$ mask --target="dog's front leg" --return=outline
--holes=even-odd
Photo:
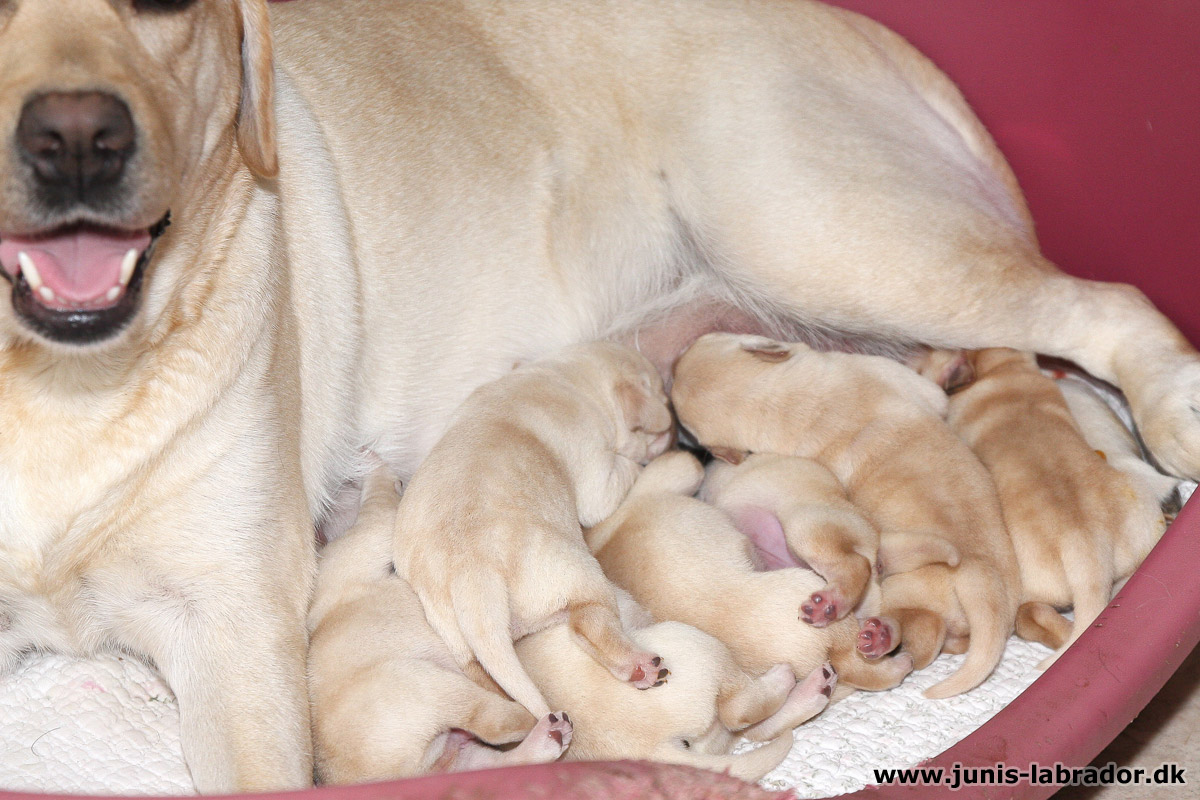
[[[88,581],[106,599],[100,604],[118,644],[152,658],[178,699],[183,753],[198,792],[217,793],[293,789],[312,785],[312,762],[308,699],[305,675],[306,633],[304,622],[313,566],[311,526],[303,512],[291,514],[291,524],[259,515],[234,524],[229,511],[245,507],[228,495],[223,508],[208,508],[210,525],[202,525],[194,518],[172,518],[172,504],[162,511],[171,528],[162,530],[151,546],[112,562]]]

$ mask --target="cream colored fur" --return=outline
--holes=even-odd
[[[1145,485],[1112,465],[1082,434],[1056,381],[1040,372],[1034,355],[1001,348],[962,353],[935,351],[926,357],[923,372],[935,380],[945,375],[947,364],[962,364],[969,370],[968,383],[950,396],[947,422],[985,464],[996,485],[1006,527],[1014,544],[1022,585],[1017,633],[1056,647],[1058,657],[1107,607],[1115,584],[1133,573],[1166,528],[1159,500]],[[1076,617],[1065,640],[1055,608],[1073,607]],[[1115,461],[1130,455],[1130,437],[1112,453]],[[1104,436],[1112,427],[1099,428],[1089,420],[1089,428]],[[1124,430],[1109,411],[1108,416]]]
[[[571,724],[558,718],[537,720],[520,705],[503,697],[474,663],[464,672],[425,620],[418,598],[392,566],[393,530],[399,498],[389,469],[379,466],[365,480],[361,512],[352,530],[323,550],[308,624],[310,635],[308,666],[317,774],[322,782],[344,784],[399,778],[435,771],[453,771],[556,760],[570,742]],[[503,751],[487,745],[514,745]]]
[[[853,502],[880,531],[881,616],[864,621],[865,653],[877,657],[902,642],[921,669],[946,647],[959,651],[969,635],[969,655],[958,672],[925,692],[930,697],[945,697],[973,688],[986,678],[1000,658],[1015,619],[1020,589],[1017,562],[1005,531],[994,485],[981,463],[943,421],[947,400],[939,386],[894,361],[874,356],[819,352],[799,343],[787,344],[759,337],[712,333],[698,340],[677,363],[672,398],[681,423],[706,446],[756,452],[773,452],[815,459],[837,476]]]
[[[476,390],[459,408],[450,427],[409,482],[395,519],[394,564],[418,595],[431,626],[446,643],[460,668],[476,660],[509,696],[540,718],[551,710],[518,662],[511,642],[564,619],[583,646],[617,678],[646,690],[664,681],[669,670],[659,657],[639,649],[623,634],[612,589],[583,542],[581,526],[599,522],[616,508],[646,462],[664,450],[673,424],[658,373],[643,356],[612,342],[576,345],[526,365]]]
[[[201,0],[174,12],[136,13],[130,0],[5,0],[0,14],[0,238],[69,221],[39,214],[12,142],[22,102],[37,92],[104,90],[124,97],[137,126],[139,147],[119,209],[102,215],[105,224],[139,229],[170,210],[173,219],[146,270],[139,313],[119,337],[88,347],[51,344],[0,308],[0,604],[14,622],[0,637],[0,664],[35,646],[83,655],[114,646],[152,658],[181,700],[184,752],[198,788],[209,792],[307,786],[312,776],[304,676],[304,620],[313,571],[312,527],[332,516],[364,445],[374,445],[403,478],[412,474],[473,388],[562,345],[612,335],[640,344],[663,371],[696,334],[714,327],[819,328],[955,347],[1011,346],[1067,357],[1125,389],[1145,440],[1171,471],[1200,476],[1200,358],[1138,291],[1065,277],[1041,258],[1013,175],[950,81],[898,37],[860,16],[811,2],[695,0],[686,11],[661,0],[379,2],[375,0]]]
[[[808,674],[818,665],[828,660],[838,672],[842,696],[851,688],[881,689],[895,686],[913,667],[908,654],[870,664],[859,657],[855,650],[859,625],[853,618],[838,619],[820,629],[799,620],[799,608],[824,582],[808,569],[791,568],[764,572],[756,571],[749,544],[724,512],[692,497],[704,474],[697,460],[685,452],[671,452],[651,462],[616,513],[586,533],[586,541],[607,575],[659,619],[679,620],[714,635],[731,649],[741,666],[753,673],[762,673],[778,661],[789,664],[798,678]]]

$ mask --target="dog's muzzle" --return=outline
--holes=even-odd
[[[12,304],[18,318],[35,333],[57,343],[81,345],[100,342],[118,334],[136,314],[144,273],[158,239],[169,224],[170,216],[169,211],[149,229],[138,231],[111,230],[86,224],[70,225],[48,233],[19,237],[0,237],[0,272],[12,285]]]

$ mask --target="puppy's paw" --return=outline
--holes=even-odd
[[[837,588],[828,586],[812,594],[808,601],[804,602],[801,606],[800,618],[805,622],[819,628],[825,627],[831,622],[844,616],[848,609],[848,605]]]
[[[647,654],[639,654],[627,680],[630,684],[639,689],[648,689],[666,683],[670,673],[659,656]]]
[[[554,761],[569,747],[573,733],[573,726],[567,714],[561,711],[556,713],[552,713],[540,719],[521,744],[522,749],[528,745],[529,755],[540,761]]]
[[[892,651],[899,642],[894,625],[889,621],[876,617],[871,617],[862,621],[858,638],[857,648],[860,654],[869,659],[879,658]]]
[[[805,690],[829,698],[838,684],[838,674],[831,663],[827,662],[810,673],[800,685],[805,687]]]

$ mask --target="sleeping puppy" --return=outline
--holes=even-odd
[[[1142,450],[1132,432],[1092,387],[1083,378],[1067,374],[1055,381],[1066,401],[1075,422],[1090,447],[1102,454],[1108,464],[1123,472],[1156,498],[1163,507],[1177,507],[1180,501],[1178,495],[1180,480],[1162,473],[1146,461],[1142,454]]]
[[[551,703],[566,710],[573,725],[573,738],[565,760],[644,759],[689,765],[728,773],[748,781],[756,781],[784,760],[794,741],[790,730],[823,710],[836,686],[837,675],[828,663],[820,664],[799,684],[788,665],[776,664],[757,677],[742,669],[723,643],[694,627],[670,620],[652,624],[648,615],[621,591],[618,599],[632,639],[649,651],[658,652],[673,665],[670,682],[652,692],[639,692],[628,684],[616,681],[587,653],[565,623],[548,627],[515,643],[520,660]],[[768,743],[743,754],[731,754],[740,737]]]
[[[813,571],[793,567],[758,571],[749,540],[739,532],[725,512],[692,497],[704,474],[696,458],[682,451],[663,455],[648,465],[624,502],[610,518],[586,531],[586,540],[607,575],[659,619],[673,619],[692,625],[725,642],[744,669],[759,675],[780,661],[789,664],[796,676],[804,676],[828,660],[838,672],[842,697],[850,688],[883,689],[897,685],[912,668],[912,659],[906,654],[872,663],[864,660],[855,653],[859,626],[852,618],[829,621],[822,629],[799,621],[798,610],[824,583]]]
[[[658,372],[642,355],[614,343],[600,342],[566,347],[554,355],[525,365],[473,392],[459,409],[451,425],[413,477],[401,501],[395,524],[395,562],[398,572],[413,585],[433,629],[443,638],[460,668],[476,660],[511,698],[543,718],[551,710],[516,658],[513,641],[564,619],[585,650],[617,678],[644,690],[663,682],[669,673],[661,658],[631,642],[620,626],[612,588],[583,543],[581,527],[600,521],[616,508],[645,463],[668,446],[673,423]]]
[[[803,456],[818,460],[839,478],[852,501],[880,531],[881,615],[863,622],[859,652],[877,658],[902,642],[920,669],[941,652],[968,652],[957,673],[926,691],[926,697],[943,698],[974,688],[989,675],[1002,654],[1019,606],[1019,575],[1013,549],[1004,528],[995,488],[983,465],[943,422],[948,398],[937,385],[898,363],[881,357],[820,352],[799,343],[787,344],[757,336],[710,334],[700,338],[677,363],[672,396],[680,421],[705,447]]]
[[[556,760],[570,742],[571,726],[567,718],[549,714],[538,721],[521,706],[476,683],[456,665],[447,648],[426,623],[418,599],[391,566],[393,524],[399,499],[389,470],[381,466],[365,479],[360,515],[352,530],[323,550],[308,626],[310,633],[308,664],[317,775],[322,782],[343,784],[405,777],[435,771],[452,771]],[[504,752],[493,746],[520,743]],[[475,676],[486,679],[473,664]]]
[[[801,605],[801,619],[820,628],[858,607],[868,589],[877,586],[872,580],[879,543],[879,533],[848,499],[837,477],[812,459],[761,453],[742,458],[740,454],[723,452],[708,466],[699,497],[729,513],[738,529],[752,541],[762,569],[808,566],[825,580],[825,584]]]
[[[1136,443],[1107,407],[1101,412],[1082,398],[1075,398],[1095,435],[1105,438],[1104,452],[1085,439],[1074,421],[1067,401],[1055,380],[1042,374],[1034,355],[1001,347],[967,352],[934,350],[918,364],[924,374],[954,392],[949,401],[948,422],[987,467],[996,485],[1006,525],[1014,544],[1021,575],[1023,604],[1016,620],[1018,634],[1059,649],[1041,665],[1046,667],[1094,621],[1108,604],[1115,583],[1133,572],[1165,531],[1165,523],[1158,497],[1142,482],[1121,471],[1106,459],[1110,450],[1114,461],[1129,457]],[[1074,607],[1074,628],[1053,609]],[[1105,413],[1111,424],[1097,426],[1091,416]],[[1085,387],[1080,387],[1102,406],[1103,402]],[[1117,435],[1113,423],[1125,433]]]

